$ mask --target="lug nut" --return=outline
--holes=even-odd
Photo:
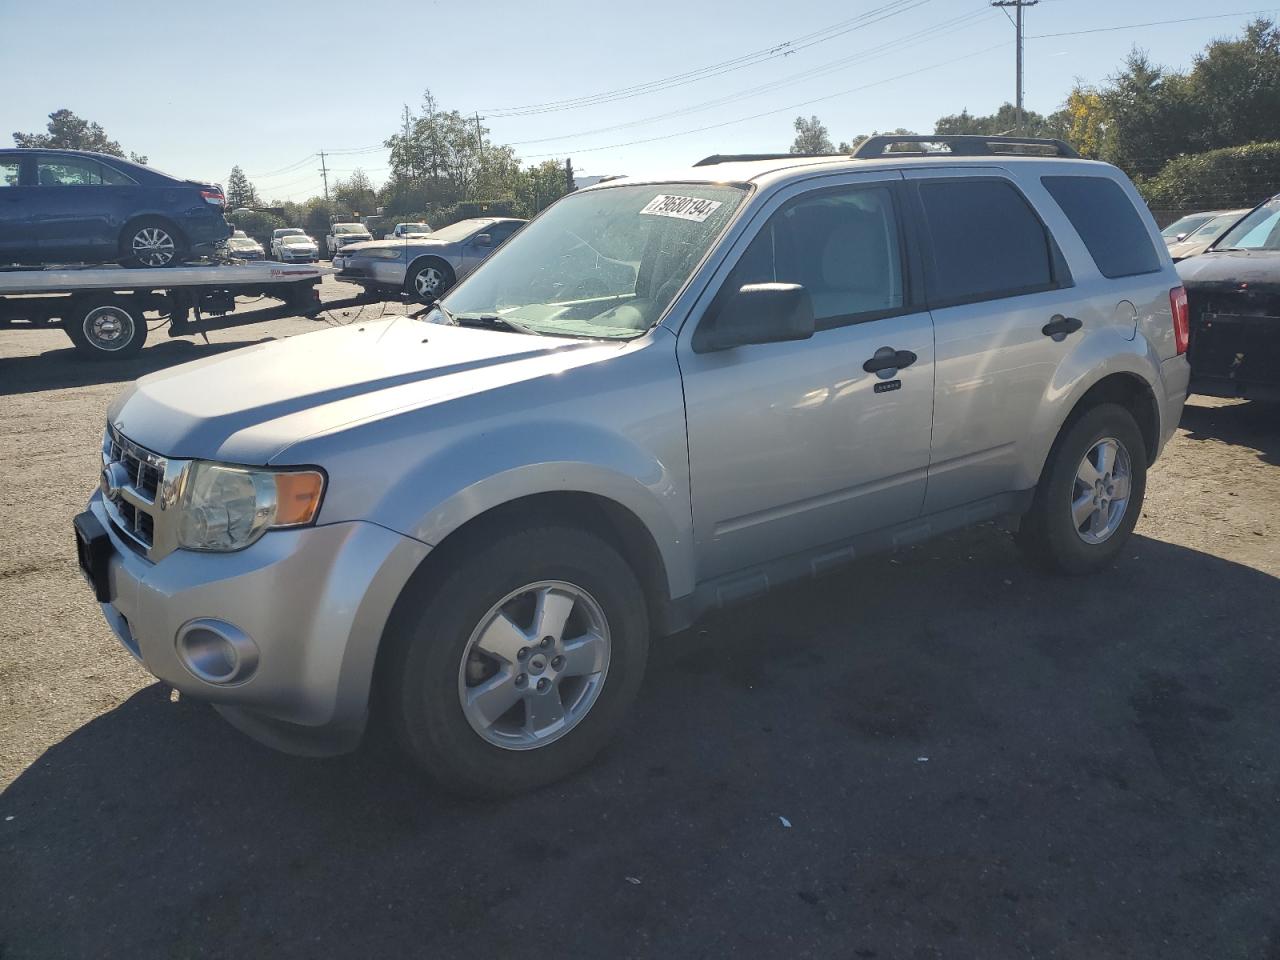
[[[537,687],[538,692],[544,692],[550,687],[550,682],[545,678],[538,680]]]
[[[530,654],[530,647],[523,647],[518,651],[517,656],[518,660],[523,661],[527,659]]]
[[[527,684],[528,678],[526,674],[520,673],[515,679],[515,685],[518,687],[523,687]]]
[[[555,640],[550,636],[545,636],[541,642],[541,646],[543,649],[547,649],[551,647]]]
[[[559,670],[563,667],[565,660],[564,656],[555,656],[550,663],[553,669]]]

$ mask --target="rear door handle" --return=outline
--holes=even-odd
[[[1051,317],[1050,322],[1041,327],[1043,335],[1051,337],[1056,342],[1060,342],[1067,336],[1082,328],[1082,321],[1073,317],[1067,317],[1060,314],[1056,314]]]
[[[863,369],[869,373],[876,373],[887,370],[900,369],[910,366],[917,360],[917,354],[907,350],[895,350],[890,347],[882,347],[876,351],[875,355],[863,363]]]

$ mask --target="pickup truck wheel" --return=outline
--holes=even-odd
[[[99,360],[123,359],[138,355],[145,342],[148,328],[142,311],[131,301],[119,298],[88,298],[77,301],[64,322],[64,329],[82,356]]]
[[[384,678],[390,717],[410,755],[445,788],[468,795],[499,795],[521,792],[558,780],[588,763],[612,736],[634,699],[642,679],[648,650],[648,621],[643,593],[631,568],[609,543],[583,530],[557,526],[538,526],[491,538],[469,549],[434,586],[423,603],[403,618],[389,639],[393,645]]]
[[[432,303],[445,293],[453,284],[455,280],[452,270],[443,261],[430,260],[411,265],[405,284],[406,292],[420,303]]]
[[[1055,443],[1044,468],[1031,509],[1024,518],[1017,538],[1020,546],[1035,561],[1053,571],[1068,574],[1084,574],[1103,568],[1122,550],[1141,513],[1148,464],[1145,444],[1136,422],[1127,409],[1115,404],[1102,404],[1088,410],[1065,429]]]
[[[121,235],[120,252],[125,266],[137,268],[150,267],[166,267],[180,265],[188,254],[187,244],[179,231],[166,221],[158,218],[146,218],[129,225]]]

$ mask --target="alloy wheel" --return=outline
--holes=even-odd
[[[1110,538],[1122,524],[1128,507],[1132,483],[1132,471],[1128,451],[1120,441],[1109,437],[1097,441],[1086,454],[1077,469],[1070,507],[1073,525],[1081,539],[1090,544],[1099,544]]]
[[[173,260],[176,254],[176,245],[171,235],[160,226],[143,227],[134,234],[131,245],[134,257],[143,265],[156,267],[165,266]]]
[[[586,717],[602,691],[609,666],[611,649],[609,627],[599,604],[584,588],[562,581],[541,581],[518,588],[491,607],[469,638],[459,669],[458,690],[463,712],[471,727],[486,741],[503,749],[524,750],[545,746],[568,733]]]

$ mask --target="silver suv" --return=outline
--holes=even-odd
[[[714,158],[659,181],[619,180],[567,195],[517,234],[422,319],[397,317],[238,350],[142,378],[110,408],[100,490],[75,522],[82,565],[118,638],[151,672],[189,696],[206,699],[252,736],[295,752],[333,752],[356,744],[372,711],[386,716],[412,757],[453,790],[487,793],[527,790],[586,764],[616,729],[640,687],[650,637],[679,631],[703,612],[866,555],[992,518],[1010,517],[1029,556],[1066,575],[1097,571],[1117,556],[1140,514],[1148,468],[1175,428],[1187,388],[1185,296],[1156,227],[1129,181],[1112,166],[1074,159],[1064,144],[955,138],[910,155],[875,137],[850,158]]]

